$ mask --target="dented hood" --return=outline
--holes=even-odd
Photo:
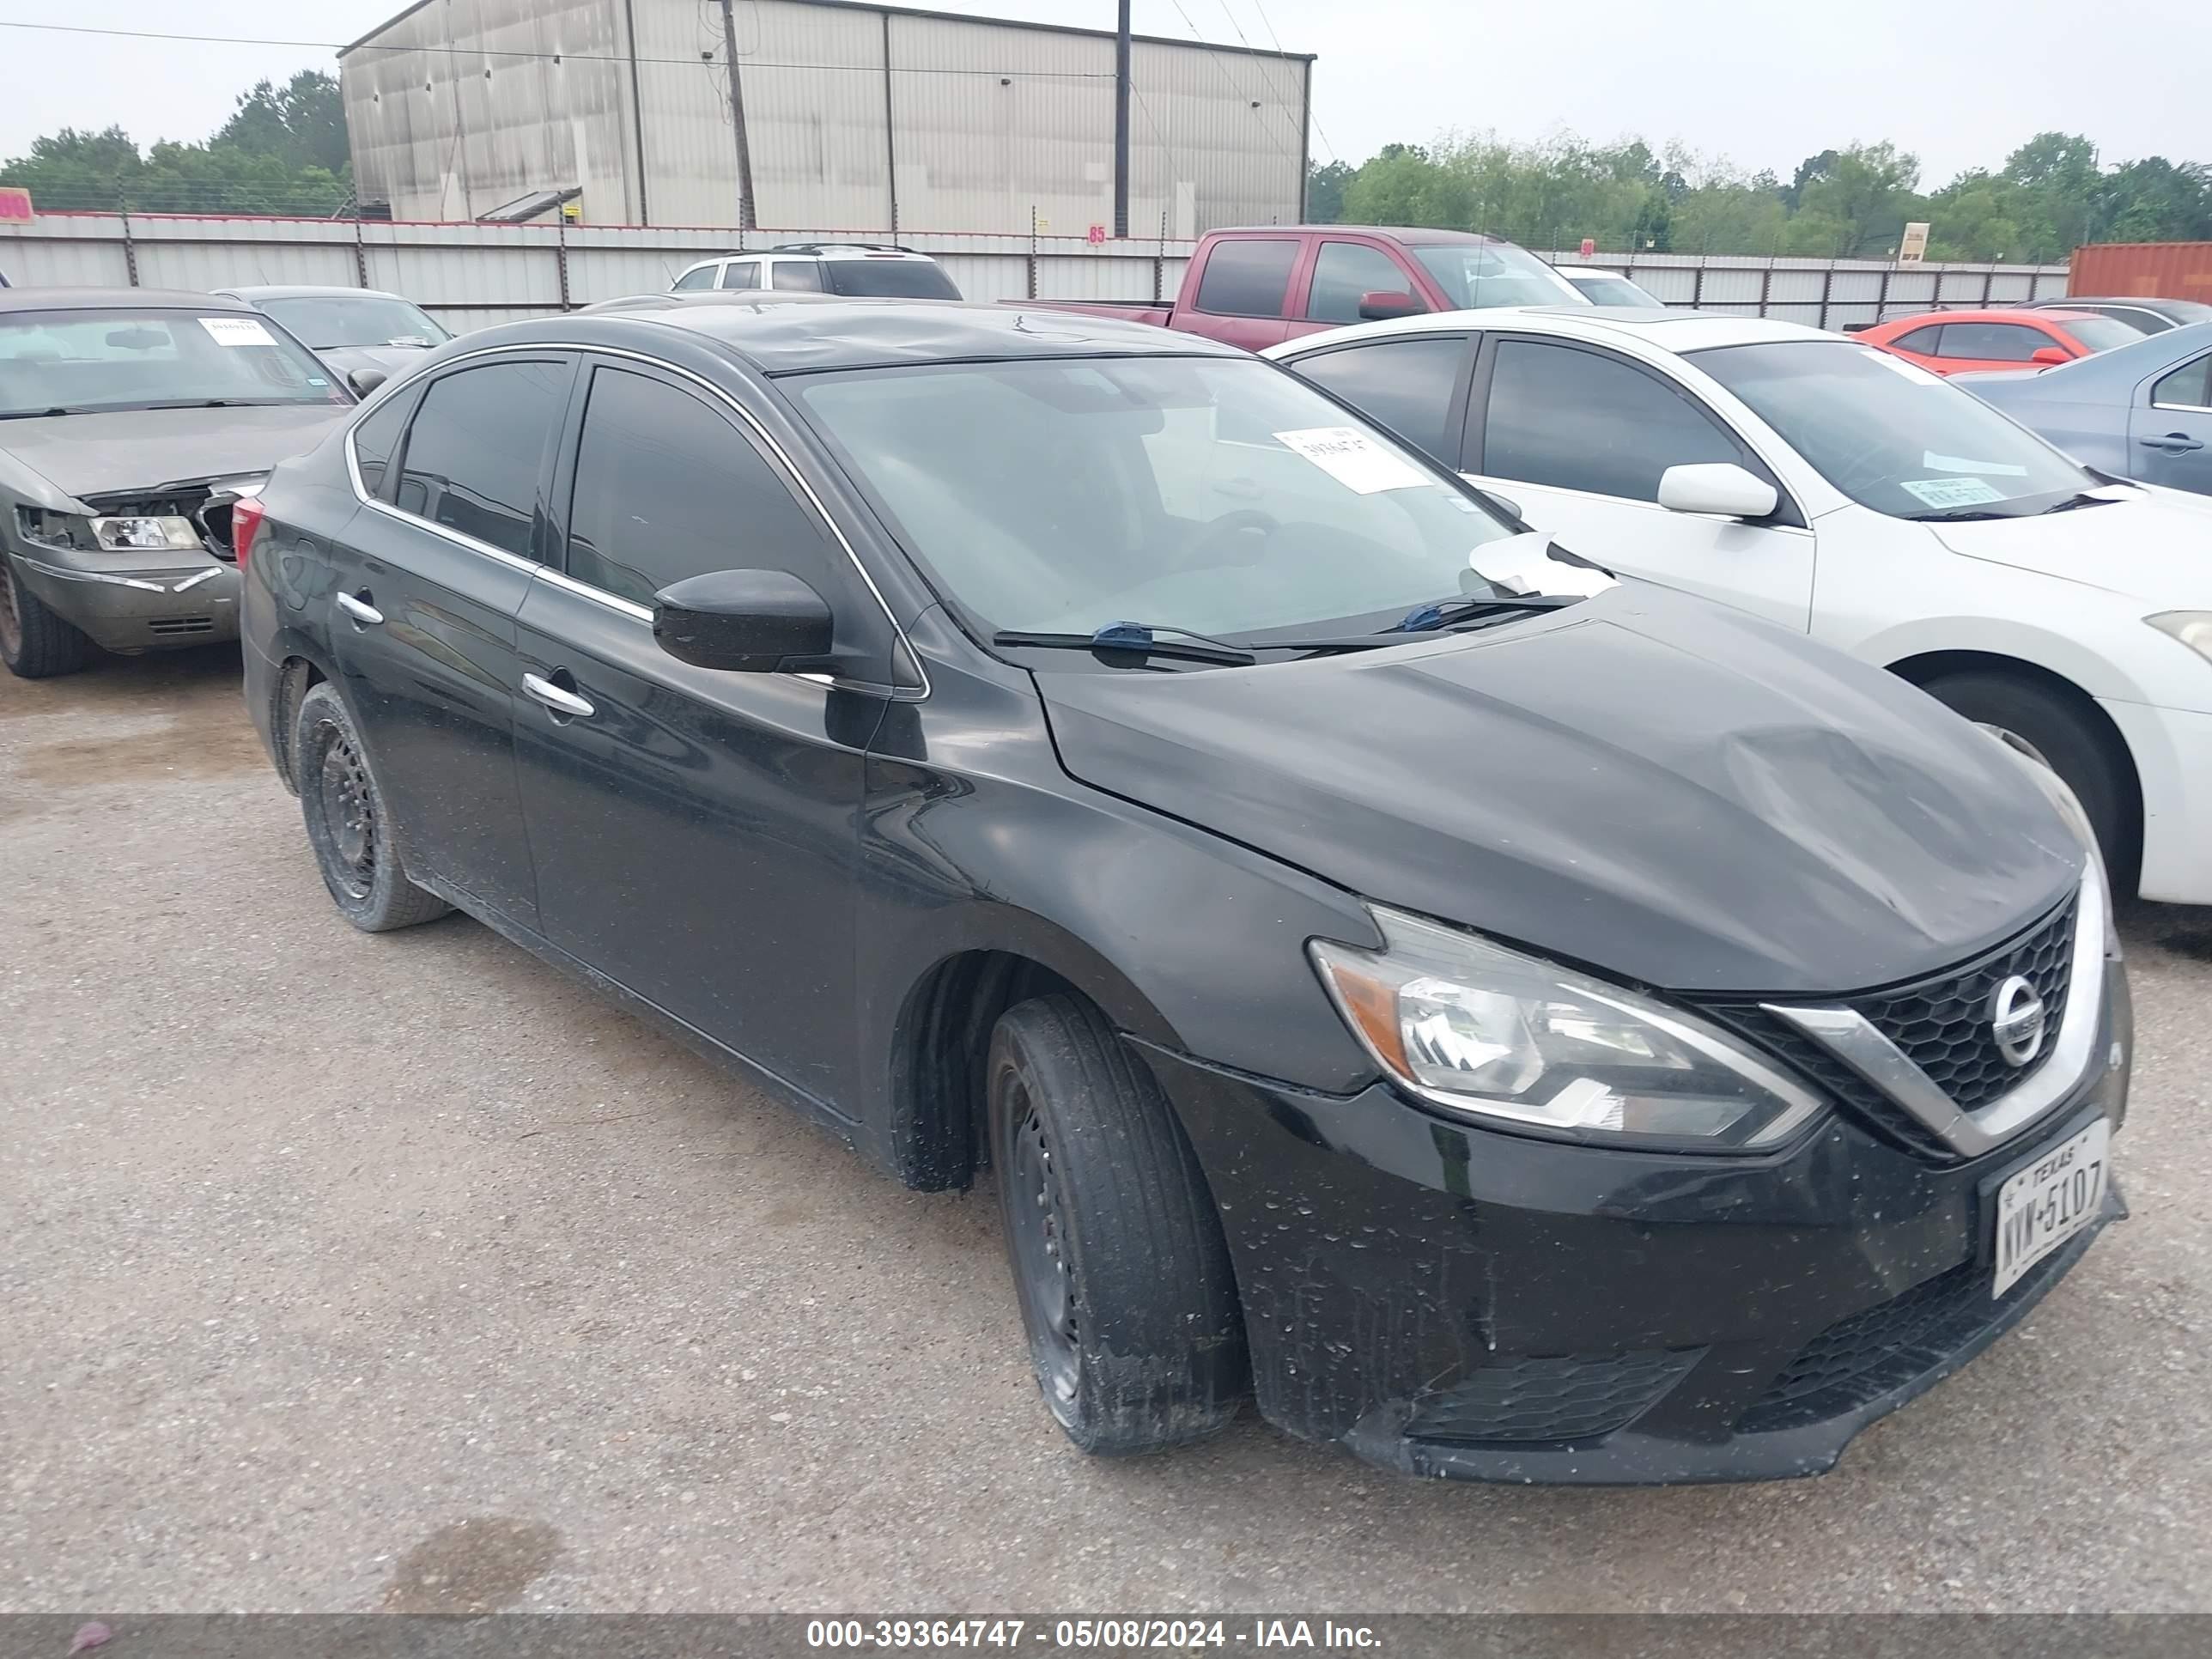
[[[213,477],[265,472],[280,461],[309,449],[352,412],[353,404],[336,404],[216,409],[140,410],[15,419],[0,423],[0,449],[72,499]]]
[[[2081,847],[2018,762],[1984,734],[1899,680],[1741,614],[1632,583],[1539,622],[1328,659],[1172,672],[1048,672],[1037,676],[1063,763],[1077,779],[1249,845],[1373,900],[1469,926],[1540,951],[1663,988],[1802,995],[1864,988],[1923,975],[1974,953],[2035,919],[2079,881]]]

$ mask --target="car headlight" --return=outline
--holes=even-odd
[[[2212,611],[2172,611],[2148,617],[2143,620],[2209,659],[2212,659]]]
[[[1369,1053],[1395,1082],[1430,1103],[1502,1127],[1589,1141],[1721,1152],[1758,1152],[1783,1143],[1823,1109],[1823,1098],[1748,1046],[1692,1015],[1626,989],[1407,914],[1370,905],[1387,945],[1378,952],[1316,939],[1308,948],[1335,1005]]]
[[[202,550],[204,543],[198,529],[188,518],[167,515],[119,515],[87,516],[20,506],[17,510],[17,530],[25,540],[34,544],[58,550],[118,551]]]

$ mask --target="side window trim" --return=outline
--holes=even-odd
[[[386,463],[377,491],[365,489],[354,439],[355,432],[364,420],[383,411],[380,408],[349,422],[345,440],[345,456],[349,479],[356,496],[365,504],[388,505],[395,493],[406,440],[423,387],[418,383],[397,389],[390,400],[399,414],[400,431]]]
[[[377,501],[361,492],[357,470],[353,476],[356,493],[366,504],[475,551],[520,568],[536,571],[544,568],[540,559],[512,553],[459,530],[402,509],[396,503],[396,486],[403,476],[416,420],[428,391],[440,381],[494,362],[544,362],[565,367],[570,375],[565,396],[567,405],[573,409],[579,359],[574,349],[533,347],[465,358],[434,374],[426,375],[409,392],[416,401],[386,471],[386,481],[393,487],[394,501]],[[548,435],[535,486],[531,544],[535,553],[544,552],[554,465],[565,422],[556,422]],[[348,441],[349,470],[353,459],[349,433]]]
[[[1740,432],[1701,396],[1674,377],[1658,372],[1633,358],[1598,345],[1559,337],[1492,330],[1481,337],[1474,374],[1468,388],[1461,471],[1485,477],[1494,476],[1485,471],[1487,411],[1498,346],[1510,340],[1583,351],[1626,368],[1652,380],[1702,415],[1738,453],[1740,465],[1776,489],[1778,507],[1767,518],[1752,522],[1759,527],[1809,531],[1809,522],[1787,485],[1747,442]],[[1602,499],[1664,511],[1654,503],[1608,495]]]
[[[1443,434],[1448,455],[1463,456],[1467,424],[1470,417],[1470,393],[1485,334],[1478,330],[1415,331],[1351,342],[1300,355],[1290,362],[1293,368],[1328,357],[1374,347],[1413,342],[1455,342],[1463,348],[1445,415]],[[1382,422],[1338,398],[1327,386],[1309,380],[1311,388],[1372,423],[1382,426]],[[1455,472],[1462,470],[1443,456],[1437,456],[1436,463]],[[1394,432],[1409,447],[1426,454],[1421,446]]]

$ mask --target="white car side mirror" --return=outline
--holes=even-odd
[[[1659,504],[1675,512],[1749,519],[1764,518],[1775,511],[1778,501],[1775,488],[1736,464],[1687,464],[1669,467],[1662,474],[1658,486]]]

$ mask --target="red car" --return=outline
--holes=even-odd
[[[1852,337],[1897,355],[1938,374],[2057,365],[2138,339],[2141,333],[2116,319],[2091,313],[2055,309],[2014,309],[1944,311],[1887,319],[1856,333]]]

